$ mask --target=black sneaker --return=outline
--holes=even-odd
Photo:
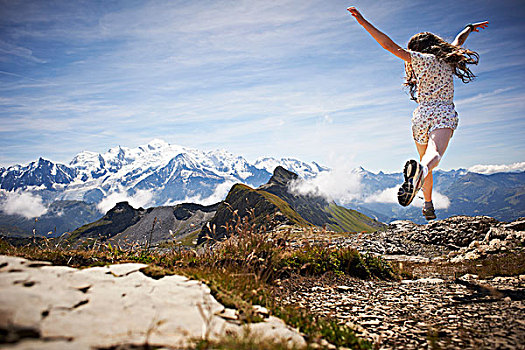
[[[432,220],[436,219],[436,216],[434,208],[426,208],[428,209],[423,208],[422,212],[426,220]]]
[[[423,168],[420,163],[415,160],[410,160],[405,163],[403,174],[404,174],[404,182],[401,186],[398,191],[398,201],[400,205],[404,206],[408,206],[413,200],[415,196],[419,190],[423,185],[424,180],[423,175]]]

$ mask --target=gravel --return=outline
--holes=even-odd
[[[409,263],[425,265],[412,280],[392,281],[362,280],[344,276],[326,275],[320,278],[296,276],[280,282],[279,291],[282,302],[311,310],[317,315],[335,318],[338,322],[352,326],[359,335],[368,339],[381,349],[424,349],[429,348],[452,349],[525,349],[525,275],[503,277],[493,276],[483,279],[475,275],[456,276],[448,270],[442,269],[443,265],[468,261],[481,262],[492,255],[522,254],[525,246],[525,219],[519,219],[511,223],[503,223],[489,217],[480,216],[476,217],[457,216],[444,220],[434,221],[427,225],[418,225],[408,221],[398,221],[391,224],[385,232],[342,234],[313,229],[292,232],[290,245],[298,247],[304,244],[324,244],[335,248],[353,246],[361,252],[379,255],[397,264]]]

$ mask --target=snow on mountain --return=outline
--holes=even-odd
[[[273,173],[273,170],[279,165],[290,171],[294,172],[304,179],[308,179],[317,176],[321,172],[325,171],[329,171],[330,169],[319,165],[315,162],[307,163],[290,158],[284,158],[278,159],[266,157],[256,159],[254,166],[257,168],[263,169],[270,173]]]
[[[161,205],[165,203],[173,203],[190,198],[211,198],[221,184],[242,182],[252,186],[257,186],[268,181],[274,169],[279,165],[306,178],[313,177],[320,172],[328,169],[313,163],[306,163],[295,159],[285,158],[279,160],[272,158],[263,158],[252,164],[241,156],[237,156],[225,150],[202,151],[177,145],[171,145],[162,140],[155,139],[147,144],[134,148],[116,146],[101,154],[87,151],[77,154],[68,165],[58,164],[41,159],[26,166],[17,165],[0,169],[0,188],[10,191],[22,190],[36,192],[47,202],[58,200],[81,200],[98,203],[108,197],[125,199],[139,196],[144,197],[144,191],[151,193],[151,201],[148,205]]]
[[[0,173],[0,188],[10,191],[20,188],[37,187],[43,186],[49,189],[53,187],[53,184],[69,184],[75,176],[75,171],[67,166],[61,164],[57,164],[39,157],[38,161],[32,162],[25,166],[17,165],[9,167]]]
[[[89,177],[96,178],[101,176],[106,173],[105,165],[105,161],[103,157],[99,154],[94,152],[84,151],[74,157],[69,166],[77,170],[77,174],[82,181],[86,181]]]

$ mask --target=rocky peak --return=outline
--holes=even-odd
[[[125,159],[125,152],[123,148],[122,148],[119,144],[118,149],[117,159],[121,160],[121,161]]]
[[[287,170],[281,166],[277,166],[274,171],[273,174],[268,183],[271,184],[275,184],[279,185],[286,186],[292,181],[297,179],[298,175],[292,172]]]
[[[71,233],[70,239],[74,241],[80,238],[87,239],[85,238],[101,237],[105,239],[109,238],[123,231],[128,227],[133,225],[140,220],[140,219],[146,211],[142,208],[135,209],[126,201],[118,203],[104,215],[101,219],[93,223],[82,226]]]
[[[108,214],[113,213],[120,213],[124,212],[135,211],[135,210],[127,201],[123,201],[116,204],[113,208],[108,211]]]

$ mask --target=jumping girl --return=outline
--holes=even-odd
[[[451,44],[436,35],[428,32],[416,34],[409,41],[406,49],[399,46],[365,19],[355,7],[349,7],[348,10],[357,21],[383,48],[405,61],[406,80],[405,85],[409,87],[411,98],[417,102],[418,106],[413,113],[412,122],[412,132],[420,158],[420,162],[412,159],[406,162],[403,170],[404,182],[398,190],[398,201],[403,206],[408,206],[422,187],[425,201],[423,214],[428,221],[436,218],[432,200],[432,190],[433,182],[432,171],[439,163],[458,124],[458,117],[453,104],[454,87],[453,80],[454,74],[466,84],[475,77],[467,65],[478,63],[479,55],[475,52],[461,47],[471,32],[476,32],[487,27],[488,21],[468,25],[460,32]]]

